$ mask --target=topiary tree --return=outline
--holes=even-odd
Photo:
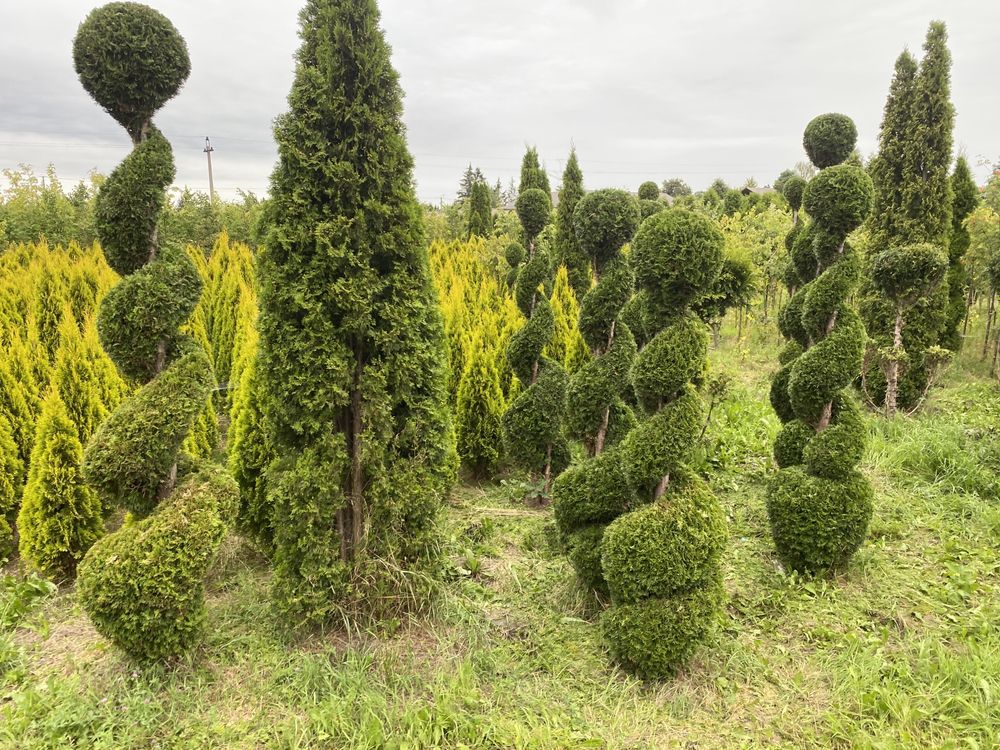
[[[230,435],[229,468],[240,489],[240,504],[236,519],[237,530],[254,541],[261,550],[270,557],[274,550],[274,526],[273,509],[269,503],[267,489],[267,468],[273,459],[273,454],[264,422],[256,358],[253,358],[243,372],[233,407],[236,418],[232,422]]]
[[[554,266],[566,266],[570,284],[578,300],[582,299],[592,285],[592,269],[586,254],[582,249],[575,233],[574,214],[578,204],[585,194],[582,172],[579,165],[575,148],[572,148],[567,161],[558,195],[556,226],[556,235],[554,243]]]
[[[757,290],[757,273],[751,258],[744,250],[734,248],[725,252],[722,270],[709,292],[691,307],[699,317],[710,326],[712,332],[713,346],[718,347],[722,322],[730,309],[743,309],[750,305]]]
[[[488,237],[492,232],[493,228],[492,205],[492,195],[489,187],[483,180],[478,180],[473,184],[469,205],[468,238],[475,237]]]
[[[83,22],[74,41],[74,63],[84,89],[130,133],[134,149],[103,183],[96,201],[96,227],[108,262],[124,279],[105,296],[97,316],[101,344],[123,375],[144,385],[118,405],[95,433],[85,452],[84,467],[89,484],[97,491],[105,508],[122,507],[136,520],[98,541],[80,564],[77,595],[98,631],[136,660],[155,660],[179,654],[195,644],[203,616],[202,582],[221,538],[221,531],[235,512],[235,483],[189,476],[183,493],[174,491],[178,480],[191,466],[178,460],[179,451],[215,382],[206,352],[179,331],[197,304],[202,288],[197,271],[181,247],[159,242],[157,223],[175,170],[170,146],[150,118],[180,88],[190,69],[186,45],[171,22],[155,10],[137,3],[115,2],[94,10]],[[231,496],[224,503],[213,483],[222,483]]]
[[[92,490],[85,483],[82,469],[83,451],[77,431],[57,390],[52,389],[46,397],[37,430],[28,479],[18,517],[19,546],[20,556],[29,566],[51,576],[72,577],[80,560],[104,531],[100,503]]]
[[[570,468],[557,479],[553,490],[555,518],[560,535],[581,581],[590,588],[606,590],[600,566],[601,542],[605,526],[631,506],[631,494],[624,476],[619,452],[606,450],[617,444],[635,424],[634,414],[622,398],[637,345],[629,328],[621,319],[621,313],[634,291],[634,275],[622,250],[634,234],[639,222],[638,202],[622,190],[593,191],[580,201],[575,214],[576,234],[598,281],[583,299],[579,327],[592,359],[572,376],[568,391],[566,421],[570,435],[583,441],[589,459]]]
[[[548,195],[540,189],[530,188],[521,192],[517,201],[517,211],[528,245],[526,262],[519,269],[515,286],[515,301],[528,322],[511,338],[507,351],[507,360],[523,388],[503,416],[504,437],[508,455],[516,465],[544,477],[543,493],[547,495],[553,480],[569,463],[569,448],[562,427],[567,381],[565,369],[557,362],[543,355],[543,350],[554,334],[554,315],[548,298],[551,291],[551,265],[544,249],[535,241],[547,222],[551,208]]]
[[[634,509],[618,517],[605,529],[600,562],[614,605],[602,620],[603,632],[617,661],[643,676],[657,678],[671,675],[688,659],[718,619],[725,599],[719,562],[726,537],[724,512],[704,481],[686,463],[703,423],[703,407],[692,381],[701,380],[707,365],[708,330],[690,307],[714,285],[723,265],[724,237],[714,222],[705,216],[683,209],[672,209],[644,221],[632,242],[630,258],[642,296],[649,342],[639,351],[632,368],[632,382],[638,402],[648,417],[627,435],[620,447],[624,477],[635,497]]]
[[[778,320],[783,334],[792,341],[781,357],[782,368],[772,381],[771,402],[784,425],[775,443],[774,456],[780,470],[768,485],[767,510],[778,555],[785,567],[812,575],[844,566],[865,539],[873,508],[873,492],[867,480],[856,468],[864,449],[865,427],[858,408],[844,391],[860,372],[866,336],[860,318],[849,301],[860,280],[860,259],[845,238],[864,222],[873,205],[872,181],[859,166],[832,164],[837,157],[845,158],[853,151],[855,128],[843,115],[822,115],[807,126],[804,147],[822,171],[808,183],[802,203],[814,221],[800,232],[793,247],[793,261],[799,285]]]
[[[642,201],[659,201],[660,192],[658,187],[654,181],[646,181],[640,185],[637,195],[638,199]]]
[[[0,561],[8,559],[14,549],[13,524],[18,511],[24,480],[24,466],[20,459],[10,424],[4,415],[0,414]]]
[[[523,194],[526,190],[533,189],[541,190],[551,203],[551,189],[546,170],[541,167],[536,147],[528,147],[523,158],[519,184],[518,195]]]
[[[490,475],[496,468],[501,456],[500,451],[503,439],[502,420],[505,404],[493,353],[486,348],[481,335],[476,335],[470,343],[466,367],[459,383],[455,414],[457,449],[463,463],[477,479]]]
[[[947,47],[947,35],[944,23],[932,22],[924,44],[924,57],[919,65],[906,51],[897,61],[881,127],[878,154],[873,161],[871,171],[875,187],[875,207],[868,225],[872,247],[862,297],[862,312],[872,343],[868,361],[889,369],[879,352],[891,352],[897,305],[872,288],[871,260],[891,247],[927,243],[937,244],[950,256],[949,239],[952,228],[952,185],[949,174],[952,157],[954,109],[950,100],[951,55]],[[899,374],[898,405],[907,410],[917,407],[927,391],[937,354],[934,350],[946,330],[950,292],[946,283],[929,285],[926,294],[909,306],[904,323],[903,346],[907,354],[906,369]],[[884,405],[887,383],[877,367],[865,374],[865,389],[877,404]]]
[[[894,245],[874,256],[870,264],[871,283],[874,290],[893,305],[895,314],[892,349],[883,355],[886,383],[884,402],[885,416],[892,417],[896,411],[900,367],[906,356],[903,344],[903,332],[906,313],[922,298],[927,296],[944,281],[948,266],[948,259],[941,248],[928,242],[911,245]]]
[[[277,609],[290,624],[322,624],[332,619],[396,617],[403,610],[424,606],[440,549],[438,513],[456,476],[457,459],[446,390],[447,351],[440,309],[431,280],[420,209],[414,193],[411,158],[404,135],[401,92],[374,0],[308,0],[300,16],[301,45],[287,112],[275,122],[279,159],[272,176],[267,218],[269,233],[259,259],[260,347],[258,366],[264,422],[275,458],[266,473],[268,501],[275,515],[274,594]]]
[[[952,225],[948,248],[949,267],[946,281],[948,289],[949,299],[944,329],[940,338],[940,345],[947,349],[957,352],[962,348],[963,338],[960,329],[966,313],[966,295],[969,285],[969,274],[966,268],[965,256],[969,249],[971,242],[969,233],[965,226],[965,222],[979,204],[979,191],[965,157],[959,156],[951,180],[951,188],[953,197],[952,212]]]
[[[60,327],[60,343],[56,353],[52,384],[57,390],[78,433],[78,439],[86,445],[109,412],[103,401],[100,386],[100,377],[95,367],[94,358],[87,352],[87,345],[68,305],[64,311],[63,321]]]

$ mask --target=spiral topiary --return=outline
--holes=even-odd
[[[192,473],[178,492],[180,448],[215,384],[211,365],[204,351],[178,330],[196,306],[202,290],[198,272],[180,247],[160,244],[156,225],[175,172],[171,147],[150,118],[180,88],[190,71],[186,43],[169,20],[153,9],[136,3],[114,2],[92,11],[81,26],[74,42],[74,62],[84,88],[131,134],[133,151],[110,175],[97,195],[96,226],[108,263],[125,278],[102,301],[98,321],[101,343],[123,374],[144,384],[102,423],[87,447],[83,463],[89,484],[99,493],[105,508],[124,507],[132,516],[122,528],[98,541],[79,565],[78,592],[82,606],[101,633],[137,660],[161,659],[179,654],[195,643],[203,616],[202,581],[226,526],[236,511],[235,483],[222,473]]]
[[[860,373],[866,337],[861,319],[848,301],[860,282],[860,260],[846,237],[864,222],[873,204],[872,181],[860,166],[838,164],[853,151],[856,132],[852,122],[843,115],[823,115],[813,120],[806,129],[805,150],[822,170],[806,187],[802,201],[813,222],[796,233],[792,247],[792,261],[797,289],[779,316],[779,327],[790,342],[780,359],[783,366],[772,381],[771,403],[784,425],[776,441],[773,455],[780,470],[768,486],[767,511],[779,558],[787,568],[811,575],[843,566],[863,543],[873,510],[872,488],[857,468],[864,448],[865,426],[858,408],[844,390]]]
[[[622,475],[640,507],[617,518],[604,530],[600,565],[614,605],[602,620],[603,632],[617,661],[645,677],[656,678],[672,675],[692,654],[717,620],[724,602],[720,563],[726,536],[724,511],[707,484],[685,465],[703,423],[703,406],[692,382],[703,377],[709,344],[707,327],[691,308],[713,286],[723,266],[724,238],[715,224],[705,216],[682,209],[672,209],[645,220],[633,240],[630,258],[643,299],[646,331],[651,337],[632,363],[632,381],[636,397],[647,418],[627,435],[620,446]]]
[[[635,424],[634,415],[622,398],[636,351],[635,338],[619,315],[633,294],[634,275],[621,249],[633,236],[640,220],[637,202],[623,190],[599,190],[584,197],[577,207],[574,219],[577,239],[593,267],[597,281],[583,299],[580,316],[580,331],[593,357],[573,376],[567,393],[567,425],[571,436],[582,439],[590,459],[570,468],[556,480],[553,491],[556,524],[580,580],[589,587],[606,591],[600,568],[600,545],[604,526],[632,505],[618,450],[604,450],[618,442]]]
[[[551,209],[550,197],[541,189],[529,188],[521,193],[517,202],[517,210],[527,241],[527,261],[519,268],[514,289],[516,302],[527,320],[526,324],[512,336],[507,352],[509,364],[524,388],[505,413],[503,419],[504,440],[510,458],[518,466],[544,476],[544,494],[550,492],[552,480],[569,464],[569,445],[561,427],[566,397],[567,377],[565,370],[558,362],[542,355],[542,351],[553,336],[555,323],[548,297],[551,290],[552,272],[547,253],[536,245],[536,239],[547,223]]]

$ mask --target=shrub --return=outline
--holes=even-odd
[[[144,520],[128,523],[122,530],[98,541],[80,566],[77,584],[79,599],[99,632],[111,640],[131,658],[140,662],[161,661],[185,652],[197,643],[205,624],[204,580],[228,525],[236,515],[240,491],[230,476],[218,468],[204,468],[186,477],[172,495]]]
[[[18,517],[19,547],[21,558],[32,567],[50,576],[71,577],[75,574],[78,562],[104,531],[100,503],[91,489],[86,486],[81,467],[84,454],[75,427],[58,392],[53,389],[46,398],[37,430],[28,479]]]
[[[490,352],[484,346],[478,337],[469,348],[468,363],[459,383],[455,415],[457,450],[462,461],[477,478],[492,473],[499,462],[503,436],[502,427],[502,417],[505,405],[498,374]]]
[[[638,190],[637,196],[639,200],[658,201],[660,193],[659,188],[655,182],[651,181],[648,181],[641,184]]]
[[[20,459],[9,421],[0,413],[0,560],[6,560],[14,550],[12,524],[17,512],[24,479],[24,466]]]
[[[602,619],[603,632],[617,661],[646,678],[669,677],[691,655],[719,617],[723,603],[719,559],[725,539],[725,517],[713,493],[686,465],[704,418],[701,400],[690,381],[704,372],[707,349],[707,327],[691,312],[691,306],[713,287],[723,266],[724,237],[709,218],[681,209],[673,209],[644,220],[633,241],[631,258],[643,297],[647,332],[651,337],[633,362],[632,379],[638,399],[648,417],[625,437],[620,449],[623,472],[640,508],[621,515],[607,527],[602,544],[602,568],[614,606]]]
[[[797,289],[780,316],[781,331],[792,341],[782,356],[782,368],[772,381],[771,402],[784,425],[774,445],[774,456],[780,470],[768,485],[767,510],[778,555],[785,567],[811,575],[844,566],[865,538],[872,511],[872,489],[855,467],[861,459],[866,433],[860,412],[844,391],[859,375],[865,343],[865,328],[849,301],[860,280],[860,262],[845,238],[865,220],[874,201],[871,180],[859,166],[837,164],[852,152],[856,135],[852,121],[841,115],[825,115],[814,119],[806,129],[805,145],[816,166],[825,167],[806,187],[803,203],[814,222],[795,236],[793,252]]]

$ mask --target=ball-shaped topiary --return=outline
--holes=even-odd
[[[83,86],[96,102],[127,130],[135,142],[139,142],[154,113],[176,95],[190,73],[190,61],[186,44],[176,28],[165,16],[148,6],[132,2],[112,2],[92,11],[80,26],[73,45],[74,64]]]
[[[641,200],[658,200],[660,193],[659,188],[655,182],[651,181],[646,181],[640,185],[637,196]]]
[[[530,188],[520,194],[516,202],[516,211],[526,236],[531,241],[540,234],[550,219],[551,209],[551,198],[543,190],[536,188]]]
[[[613,654],[623,665],[647,677],[664,677],[673,673],[689,657],[717,620],[724,600],[719,563],[725,540],[724,512],[711,490],[685,465],[704,420],[702,403],[691,382],[705,370],[708,344],[707,326],[690,309],[715,284],[724,262],[724,238],[714,222],[702,215],[674,208],[643,221],[632,243],[631,258],[645,305],[646,334],[652,336],[632,363],[632,382],[639,403],[648,416],[623,439],[620,449],[623,472],[639,508],[616,518],[605,530],[602,545],[602,569],[614,606],[604,617],[603,629]]]
[[[824,168],[806,187],[802,203],[814,221],[796,234],[791,253],[798,287],[779,317],[779,327],[790,342],[780,361],[783,366],[772,381],[771,402],[784,425],[775,443],[774,456],[780,470],[768,484],[767,512],[778,554],[785,567],[811,575],[844,566],[863,541],[872,513],[872,490],[857,468],[864,448],[865,428],[859,409],[844,391],[860,373],[866,338],[863,323],[849,301],[860,280],[860,260],[845,238],[869,215],[874,200],[870,177],[855,165],[837,165],[852,152],[857,134],[851,121],[842,115],[824,115],[812,121],[806,130],[806,147],[815,164]]]
[[[112,3],[94,11],[81,26],[74,44],[74,59],[83,86],[131,135],[135,148],[104,182],[97,197],[96,226],[109,262],[124,278],[103,300],[97,321],[103,346],[122,373],[145,384],[120,404],[93,436],[83,456],[87,479],[107,508],[124,507],[143,522],[127,524],[95,545],[79,565],[79,600],[98,630],[133,658],[141,660],[171,657],[192,646],[202,619],[202,581],[226,526],[236,513],[237,501],[216,502],[218,478],[197,474],[187,479],[182,490],[174,491],[183,464],[178,455],[215,382],[211,364],[203,349],[178,331],[198,302],[202,288],[196,269],[181,247],[160,245],[156,224],[175,170],[170,145],[150,120],[156,110],[176,93],[190,71],[186,47],[176,30],[161,14],[137,3]]]
[[[793,175],[787,179],[782,187],[782,194],[788,202],[793,211],[793,214],[797,214],[802,205],[804,193],[808,183],[801,176]]]
[[[555,481],[553,496],[557,524],[582,583],[598,589],[605,589],[599,567],[600,551],[586,545],[601,542],[603,526],[631,505],[631,493],[624,476],[619,453],[611,446],[634,425],[634,415],[623,399],[636,349],[635,339],[620,314],[634,292],[633,273],[622,251],[638,227],[639,213],[635,199],[622,190],[599,190],[584,196],[575,210],[575,229],[578,242],[589,258],[597,282],[582,299],[579,327],[593,357],[572,376],[567,395],[567,426],[570,433],[584,442],[589,459],[572,467]]]
[[[851,155],[857,140],[857,130],[853,120],[845,115],[837,113],[828,113],[814,118],[806,127],[803,139],[803,145],[807,154],[814,165],[821,169],[840,164]]]

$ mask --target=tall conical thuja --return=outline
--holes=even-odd
[[[235,483],[217,470],[178,460],[181,447],[215,382],[211,365],[203,350],[178,331],[200,299],[201,283],[196,270],[181,248],[160,243],[156,226],[175,170],[170,145],[152,122],[152,115],[178,91],[191,69],[185,43],[170,21],[147,5],[116,1],[93,11],[81,25],[74,43],[74,63],[85,90],[128,131],[134,150],[110,175],[97,195],[96,227],[109,264],[124,278],[102,301],[97,320],[101,343],[122,374],[144,385],[117,407],[95,433],[85,452],[85,474],[106,508],[123,507],[133,520],[95,544],[79,566],[78,591],[83,607],[100,632],[137,660],[155,660],[174,656],[188,649],[199,637],[204,617],[203,579],[238,501]]]
[[[845,115],[829,114],[816,117],[806,128],[803,144],[813,163],[822,170],[805,188],[803,204],[812,221],[796,236],[792,251],[797,290],[779,316],[779,327],[790,342],[781,356],[782,368],[772,382],[771,401],[783,425],[774,445],[774,456],[780,470],[768,486],[767,509],[777,553],[785,567],[807,573],[819,573],[844,565],[865,539],[873,507],[873,489],[857,467],[863,452],[866,433],[861,411],[845,389],[859,376],[866,339],[864,327],[850,300],[860,281],[860,259],[846,237],[866,220],[873,203],[872,181],[861,167],[842,163],[852,152],[858,135],[853,122]]]
[[[275,122],[279,159],[272,176],[268,235],[260,259],[260,357],[258,365],[263,413],[276,459],[265,478],[275,524],[275,602],[291,622],[320,622],[341,614],[390,615],[404,605],[419,606],[424,597],[414,595],[440,550],[436,517],[455,476],[457,460],[445,389],[446,353],[442,320],[430,277],[419,206],[413,191],[412,162],[403,134],[401,92],[374,0],[309,0],[300,16],[301,45],[287,112]]]

